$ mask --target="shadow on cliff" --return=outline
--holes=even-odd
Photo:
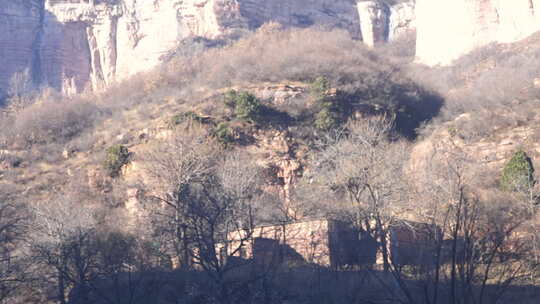
[[[41,80],[43,85],[59,90],[68,91],[80,91],[91,82],[90,75],[93,73],[98,74],[100,71],[93,71],[90,44],[95,38],[89,36],[88,25],[82,22],[72,22],[62,23],[54,15],[49,12],[45,11],[41,41],[38,51],[39,53],[38,59],[40,68]],[[96,62],[101,62],[100,53],[95,53],[93,60]],[[95,75],[99,78],[103,76],[101,75]]]
[[[62,58],[65,54],[61,44],[64,43],[64,26],[54,15],[48,12],[41,6],[31,20],[33,21],[28,28],[20,30],[16,36],[12,37],[13,41],[10,45],[0,45],[0,52],[6,52],[6,56],[0,59],[1,63],[6,68],[2,71],[5,81],[3,89],[0,93],[0,98],[3,106],[8,97],[22,97],[31,95],[40,89],[48,87],[60,90],[61,88],[64,68],[67,64],[63,62]],[[14,45],[21,49],[12,55],[23,59],[16,62],[5,62],[11,58],[9,48],[13,48]]]
[[[24,33],[20,31],[14,38],[13,44],[29,51],[12,55],[19,57],[26,57],[25,60],[21,60],[16,63],[2,62],[4,66],[3,75],[4,80],[3,95],[0,91],[0,101],[4,100],[9,96],[20,96],[31,95],[42,88],[50,88],[60,91],[75,89],[79,90],[83,88],[89,83],[92,70],[89,42],[91,40],[87,32],[87,25],[82,22],[73,22],[61,23],[53,13],[46,11],[45,7],[40,7],[39,12],[35,17],[33,26]],[[0,45],[0,52],[9,52],[9,48],[13,48],[13,45]],[[4,56],[1,61],[9,60],[10,56]]]

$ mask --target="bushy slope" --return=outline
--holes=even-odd
[[[518,148],[537,149],[536,145],[526,145],[539,122],[534,81],[540,44],[535,40],[507,46],[491,46],[461,59],[452,67],[432,69],[415,65],[410,57],[400,55],[399,44],[369,49],[343,32],[311,29],[285,30],[271,24],[232,44],[209,49],[195,44],[196,52],[179,53],[158,69],[117,84],[104,91],[68,97],[47,90],[36,96],[13,98],[0,123],[0,185],[5,199],[33,207],[43,202],[63,203],[58,198],[80,205],[96,207],[101,226],[96,233],[132,229],[140,207],[139,198],[163,186],[149,178],[145,165],[161,153],[174,157],[186,153],[204,170],[235,154],[236,166],[224,175],[234,182],[235,173],[248,173],[244,166],[253,163],[262,168],[263,194],[255,202],[265,215],[255,224],[280,224],[302,217],[290,210],[296,207],[318,209],[311,214],[337,216],[339,205],[350,211],[350,201],[357,190],[356,207],[366,203],[365,178],[376,180],[379,191],[367,199],[375,202],[375,211],[384,213],[384,220],[400,218],[416,212],[417,216],[437,204],[446,209],[448,179],[428,177],[426,184],[441,181],[441,188],[432,187],[431,197],[419,195],[415,185],[402,170],[410,164],[431,165],[435,149],[448,143],[450,159],[450,166],[460,162],[454,151],[475,156],[474,162],[485,164],[484,157],[496,154],[492,161],[499,165]],[[465,184],[465,188],[496,186],[497,169],[489,168],[490,182]],[[503,194],[495,213],[511,209],[509,194]],[[224,188],[212,176],[202,186]],[[324,196],[316,190],[322,176],[327,190]],[[146,233],[135,228],[127,233],[131,239]],[[165,163],[158,171],[176,168],[177,163]],[[306,197],[294,189],[297,185],[305,186]],[[177,137],[188,140],[182,145],[174,145]],[[515,142],[499,149],[510,138]],[[142,263],[155,267],[150,258]],[[343,299],[338,291],[330,296]],[[374,291],[374,297],[378,297],[385,292]],[[376,212],[366,212],[367,219]],[[419,127],[423,136],[417,138]]]
[[[397,131],[411,139],[415,137],[415,129],[438,112],[442,102],[437,95],[423,88],[405,74],[405,67],[411,58],[393,56],[402,49],[368,49],[361,42],[351,39],[347,33],[339,31],[323,31],[314,29],[284,30],[275,25],[270,24],[253,34],[227,46],[207,49],[200,45],[193,46],[197,51],[175,56],[168,63],[157,69],[113,86],[105,91],[66,97],[48,90],[35,97],[14,98],[0,122],[2,181],[7,192],[24,201],[38,201],[71,187],[88,189],[83,191],[95,192],[96,201],[109,207],[122,206],[126,198],[124,178],[111,179],[103,165],[107,158],[106,149],[123,144],[140,157],[145,145],[151,145],[156,138],[172,132],[171,121],[187,116],[201,118],[204,127],[222,141],[229,141],[227,149],[239,148],[248,150],[272,141],[273,131],[282,134],[279,140],[288,138],[287,148],[278,148],[270,162],[263,161],[267,157],[261,149],[252,154],[255,159],[264,162],[270,172],[269,183],[283,178],[279,170],[299,175],[315,143],[329,131],[316,128],[315,119],[326,119],[324,115],[332,116],[336,123],[332,128],[338,128],[350,118],[383,113],[396,119]],[[255,123],[236,117],[235,111],[225,104],[225,94],[232,89],[254,94],[262,103],[261,120]],[[316,93],[312,84],[316,78],[325,78],[331,91]],[[321,95],[332,104],[330,113],[321,113],[328,110],[319,100]]]

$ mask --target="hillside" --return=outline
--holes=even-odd
[[[8,163],[16,163],[13,186],[29,194],[45,190],[46,194],[54,184],[64,185],[67,171],[87,177],[86,171],[98,170],[106,148],[120,143],[136,150],[139,145],[151,145],[153,141],[173,132],[171,122],[188,112],[203,118],[207,129],[226,124],[250,140],[238,139],[233,146],[252,141],[259,135],[261,141],[271,141],[271,134],[276,133],[289,139],[290,148],[302,145],[304,150],[313,145],[313,140],[323,134],[313,124],[320,107],[316,102],[311,83],[319,77],[325,77],[334,90],[340,109],[336,110],[335,125],[343,124],[347,117],[386,112],[396,117],[397,128],[407,137],[414,138],[415,129],[423,121],[436,114],[441,101],[406,77],[399,66],[348,38],[345,32],[322,32],[306,30],[288,32],[271,25],[256,34],[229,47],[208,50],[194,57],[175,58],[161,69],[145,74],[114,87],[105,92],[65,98],[54,93],[45,93],[35,104],[16,112],[16,116],[7,116],[5,123],[13,126],[4,128],[4,153]],[[260,123],[252,123],[235,118],[224,102],[224,96],[230,90],[245,91],[257,96],[268,110]],[[260,141],[246,146],[261,146]],[[266,44],[273,41],[271,48]],[[338,58],[331,54],[341,54]]]
[[[216,47],[203,39],[189,40],[157,68],[114,84],[105,90],[66,96],[49,89],[34,95],[12,96],[4,110],[0,126],[1,188],[8,213],[0,214],[0,224],[10,227],[4,253],[18,263],[0,262],[3,278],[18,278],[0,281],[6,288],[6,299],[18,303],[360,303],[462,303],[492,303],[519,299],[520,303],[538,302],[538,233],[537,172],[540,150],[537,141],[540,122],[538,81],[540,42],[538,35],[513,44],[489,45],[459,59],[450,67],[426,67],[415,63],[407,40],[370,48],[343,30],[288,29],[271,22],[240,39]],[[284,236],[258,237],[264,227],[301,226],[301,235],[315,236],[322,219],[329,221],[326,235],[335,229],[356,254],[370,258],[368,263],[340,252],[340,261],[328,266],[315,263],[318,252],[300,253]],[[276,265],[271,248],[279,248],[280,262]],[[315,238],[299,242],[318,249]],[[371,256],[367,244],[373,244],[376,252]],[[252,258],[243,248],[250,243]]]

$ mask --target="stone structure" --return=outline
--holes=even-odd
[[[230,242],[228,248],[221,247],[222,256],[233,256],[245,259],[253,259],[255,263],[266,265],[276,265],[284,262],[290,264],[301,264],[308,263],[326,267],[338,268],[363,265],[370,266],[383,264],[382,254],[378,242],[366,233],[362,233],[345,222],[329,220],[312,220],[277,226],[256,227],[250,235],[247,231],[234,232],[230,234]],[[389,254],[393,263],[400,265],[415,265],[429,263],[433,264],[436,257],[436,245],[442,241],[442,233],[438,227],[434,229],[433,225],[408,221],[402,221],[388,227],[389,237],[387,245]]]
[[[244,231],[230,233],[231,242],[226,250],[222,249],[222,253],[246,259],[253,259],[256,263],[266,265],[274,265],[284,262],[291,264],[299,264],[308,263],[326,267],[342,267],[348,265],[375,264],[377,246],[376,242],[369,238],[359,240],[359,233],[344,222],[325,220],[312,220],[284,225],[258,227],[249,235]],[[240,246],[242,250],[237,250]]]
[[[437,244],[442,244],[442,232],[439,228],[429,224],[407,221],[403,221],[389,227],[389,242],[388,246],[392,261],[397,265],[416,265],[427,264],[434,265],[436,260]]]
[[[180,40],[189,37],[202,37],[213,39],[257,28],[266,22],[275,21],[287,27],[305,27],[315,25],[346,29],[354,37],[363,37],[367,44],[388,40],[403,32],[403,28],[412,27],[413,13],[413,4],[402,4],[392,8],[378,4],[374,1],[328,0],[275,0],[271,1],[255,0],[159,0],[147,1],[125,0],[12,0],[0,2],[0,88],[5,90],[14,74],[29,69],[36,83],[69,92],[79,92],[87,88],[98,89],[116,80],[125,78],[158,65],[169,51],[176,48]]]

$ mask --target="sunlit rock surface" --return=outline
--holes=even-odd
[[[414,3],[405,3],[390,7],[373,1],[327,0],[304,0],[300,1],[280,0],[267,1],[257,0],[155,0],[151,1],[117,0],[0,0],[0,63],[3,67],[0,71],[0,88],[7,89],[14,74],[29,70],[36,84],[53,87],[68,93],[80,92],[86,89],[99,89],[113,82],[152,68],[159,64],[168,53],[177,46],[181,39],[194,36],[212,39],[256,29],[266,22],[277,22],[287,27],[322,26],[328,28],[340,28],[349,31],[353,37],[362,39],[369,45],[393,39],[414,25]]]
[[[417,37],[417,57],[420,62],[430,65],[447,65],[460,56],[465,54],[478,47],[494,42],[508,43],[520,40],[535,32],[540,30],[540,0],[416,0]]]

